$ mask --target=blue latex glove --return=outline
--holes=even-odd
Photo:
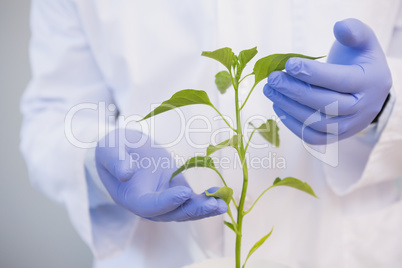
[[[142,133],[132,130],[120,130],[109,132],[98,144],[96,151],[96,165],[100,178],[111,196],[116,203],[141,217],[156,221],[181,221],[196,220],[225,213],[227,209],[227,205],[223,200],[205,196],[205,194],[195,194],[185,180],[184,176],[180,174],[170,181],[171,174],[177,169],[170,154],[163,148],[152,148],[150,138]],[[208,192],[214,192],[219,188],[210,188]],[[142,138],[146,142],[139,142]]]
[[[346,19],[335,24],[334,33],[336,40],[331,50],[326,63],[306,59],[296,58],[289,59],[286,64],[286,72],[272,72],[268,78],[268,82],[264,88],[264,93],[274,104],[273,108],[282,121],[294,134],[311,144],[326,144],[347,138],[357,133],[367,127],[381,110],[392,85],[391,75],[383,52],[374,33],[367,25],[356,19]]]

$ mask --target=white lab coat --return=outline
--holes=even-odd
[[[32,184],[52,199],[63,204],[67,209],[73,224],[95,255],[94,267],[174,268],[207,258],[234,255],[234,234],[222,224],[223,216],[196,222],[180,223],[156,223],[141,219],[113,203],[98,184],[93,171],[93,150],[75,147],[66,138],[72,131],[77,140],[89,142],[99,140],[98,130],[113,128],[115,123],[99,120],[98,112],[108,116],[116,113],[107,109],[102,112],[102,105],[115,104],[121,116],[139,118],[152,110],[150,104],[159,103],[167,99],[176,91],[186,88],[204,89],[223,114],[234,119],[233,91],[220,96],[214,85],[214,75],[223,68],[213,61],[200,56],[201,51],[230,46],[235,52],[257,46],[261,57],[269,54],[295,52],[316,56],[327,55],[334,38],[331,30],[335,21],[351,17],[361,19],[373,28],[385,51],[391,42],[395,27],[402,28],[400,15],[398,19],[399,0],[340,0],[332,1],[313,0],[249,1],[231,0],[207,1],[164,0],[144,1],[33,0],[31,54],[33,78],[22,100],[23,123],[21,147],[28,164]],[[280,123],[281,147],[250,150],[250,157],[266,158],[265,168],[258,164],[250,169],[249,204],[277,177],[293,176],[309,183],[320,198],[316,199],[290,188],[274,189],[267,194],[245,220],[244,253],[275,225],[273,234],[264,246],[256,252],[254,258],[265,258],[295,267],[402,267],[402,203],[400,196],[402,137],[402,104],[399,96],[402,92],[402,60],[389,57],[389,64],[394,77],[393,97],[378,124],[370,127],[363,133],[329,148],[313,147],[309,149]],[[216,115],[211,108],[194,105],[182,109],[187,125],[181,127],[180,112],[173,112],[155,117],[153,128],[141,128],[145,132],[150,132],[154,139],[165,145],[171,142],[186,128],[208,128],[202,120],[188,121],[200,113],[211,119]],[[203,152],[210,141],[210,133],[225,125],[216,119],[204,133],[185,133],[179,143],[166,147],[176,155],[187,157]],[[262,95],[262,82],[253,94],[242,116],[245,121],[255,115],[266,118],[274,115],[270,101]],[[220,184],[219,180],[210,170],[188,170],[186,177],[196,193]],[[238,195],[241,184],[239,169],[221,167],[222,174]],[[96,107],[75,113],[72,125],[65,129],[66,116],[73,106],[90,102]],[[251,83],[246,81],[240,90],[243,100]],[[233,158],[233,152],[225,148],[218,156]],[[255,135],[255,144],[264,144],[263,140]],[[224,133],[214,141],[222,141],[229,133]],[[138,124],[132,123],[129,127],[140,128]]]

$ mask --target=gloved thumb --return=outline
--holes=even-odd
[[[376,37],[374,33],[371,28],[359,20],[353,18],[349,18],[335,23],[333,31],[336,38],[341,44],[350,47],[360,49],[371,49],[377,46],[378,42]]]

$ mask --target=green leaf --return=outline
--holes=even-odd
[[[237,55],[233,54],[232,63],[232,67],[235,69],[239,64],[239,57],[238,59]]]
[[[270,119],[265,123],[261,124],[258,128],[255,128],[265,140],[266,140],[277,147],[279,147],[280,143],[279,132],[278,134],[279,128],[274,120]],[[253,127],[255,126],[251,123],[248,124],[252,125]]]
[[[318,198],[315,194],[312,188],[305,182],[303,182],[295,178],[291,177],[287,177],[282,180],[278,178],[276,179],[271,187],[284,186],[286,186],[298,189],[299,190],[307,193],[317,198]]]
[[[236,233],[236,232],[232,223],[225,221],[224,220],[224,224],[231,229]]]
[[[205,51],[200,55],[205,56],[214,59],[220,62],[221,63],[230,71],[232,66],[234,53],[233,53],[231,48],[226,47],[213,51]]]
[[[228,71],[222,71],[218,73],[217,73],[215,77],[215,83],[217,87],[221,94],[224,94],[228,88],[232,85],[232,78]]]
[[[268,234],[259,240],[251,249],[247,257],[243,266],[244,268],[246,264],[251,255],[260,247],[264,244],[265,241],[269,238],[273,231],[273,228],[272,228],[269,234]]]
[[[238,67],[236,71],[236,78],[237,82],[239,80],[244,69],[249,61],[258,53],[257,48],[258,47],[255,47],[250,49],[241,51],[238,58],[239,63]]]
[[[290,53],[288,54],[273,54],[263,58],[259,59],[256,63],[253,70],[255,74],[255,84],[257,84],[262,80],[268,77],[271,72],[275,71],[279,71],[283,70],[288,59],[294,57],[304,58],[311,59],[318,59],[323,57],[313,57],[307,56],[300,54]]]
[[[208,191],[205,191],[206,196],[211,197],[222,199],[228,206],[232,198],[233,192],[233,190],[229,187],[225,186],[218,189],[218,190],[213,193],[209,193]]]
[[[281,180],[278,176],[273,183],[274,186],[276,183],[277,183],[281,181]]]
[[[216,109],[211,102],[206,92],[201,90],[187,89],[176,92],[169,100],[164,101],[161,105],[156,108],[139,121],[141,121],[162,113],[176,108],[189,105],[200,104],[204,104],[210,106],[215,109]]]
[[[258,47],[256,47],[246,50],[244,50],[239,53],[239,60],[242,71],[243,70],[247,63],[258,53],[257,48]]]
[[[175,171],[171,176],[170,180],[172,180],[175,176],[184,171],[191,168],[198,167],[204,167],[216,170],[213,160],[213,159],[207,156],[195,156],[197,157],[193,157],[186,161],[186,163],[184,164]]]
[[[222,142],[216,145],[209,145],[207,148],[207,156],[211,155],[213,153],[225,147],[229,147],[230,146],[236,149],[237,151],[239,139],[237,135],[235,135],[229,139]]]

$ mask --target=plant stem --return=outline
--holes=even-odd
[[[213,107],[214,109],[220,116],[230,129],[231,129],[235,132],[236,132],[236,128],[235,130],[227,121],[217,108]]]
[[[251,209],[248,209],[245,213],[244,211],[245,215],[249,213],[253,208],[259,200],[266,192],[272,188],[272,186],[271,186],[269,187],[265,190],[265,191],[260,194],[260,195],[253,204],[250,208]]]
[[[249,93],[244,102],[240,108],[240,110],[242,110],[247,102],[249,98],[251,95],[251,94],[256,86],[258,84],[254,84]]]
[[[221,180],[225,187],[226,186],[227,188],[227,184],[220,172],[215,168],[212,168],[218,175],[219,176]],[[238,206],[234,198],[232,197],[231,199],[236,208],[238,208]]]
[[[245,148],[245,152],[247,152],[248,147],[251,140],[256,130],[255,127],[251,134]]]
[[[239,82],[239,84],[246,78],[249,76],[253,75],[255,73],[251,73],[247,75],[242,78]]]
[[[217,173],[221,180],[225,187],[226,186],[227,188],[227,184],[220,172],[215,168],[212,168],[212,170],[213,170]]]
[[[236,262],[236,268],[241,268],[241,255],[242,233],[242,226],[244,214],[244,205],[247,191],[248,183],[248,174],[247,165],[245,157],[245,151],[243,142],[243,138],[241,124],[241,118],[239,104],[238,87],[238,83],[233,83],[235,90],[236,119],[237,134],[239,138],[239,157],[242,165],[243,173],[243,183],[241,195],[238,208],[237,209],[237,225],[236,244],[235,248]]]
[[[227,213],[231,219],[233,226],[234,229],[236,234],[238,233],[236,221],[234,220],[229,204],[228,207]]]

